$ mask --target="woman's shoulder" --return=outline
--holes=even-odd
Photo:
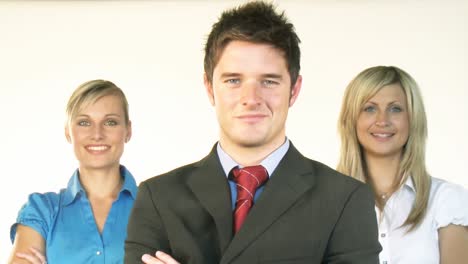
[[[468,210],[465,205],[468,204],[468,190],[460,185],[441,179],[433,177],[431,183],[430,202],[429,202],[433,210],[435,222],[437,228],[443,227],[452,224],[468,226]]]
[[[430,196],[437,200],[445,200],[450,199],[448,200],[454,199],[468,195],[468,190],[466,189],[462,186],[439,178],[431,177],[431,187]]]
[[[61,200],[62,200],[64,195],[65,189],[63,189],[58,192],[34,193],[29,195],[27,200],[20,210],[18,216],[18,220],[23,219],[30,219],[48,221],[56,214],[59,209]]]
[[[16,228],[18,224],[24,225],[33,228],[45,238],[46,238],[50,227],[56,216],[59,209],[61,198],[64,192],[64,189],[59,192],[33,193],[29,195],[27,200],[25,204],[20,209],[15,223],[11,226],[10,233],[11,239],[13,242],[16,232]]]

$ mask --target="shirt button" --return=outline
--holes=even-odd
[[[383,264],[387,264],[387,261],[383,261]]]
[[[96,255],[101,255],[101,251],[96,251]]]
[[[386,236],[385,232],[384,234],[383,232],[381,235],[382,238],[385,238]],[[385,262],[383,263],[385,264]]]

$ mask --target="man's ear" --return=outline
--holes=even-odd
[[[300,75],[299,74],[295,83],[291,88],[291,92],[289,102],[289,107],[293,106],[300,92],[302,85],[302,76]]]
[[[204,73],[203,77],[204,81],[204,85],[209,99],[211,104],[214,106],[215,104],[214,93],[213,88],[212,81],[209,80],[206,73]]]

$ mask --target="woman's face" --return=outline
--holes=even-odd
[[[392,84],[383,87],[371,98],[365,103],[359,115],[357,122],[357,134],[358,140],[363,149],[366,158],[371,157],[377,157],[400,158],[409,135],[409,121],[406,97],[400,84]]]
[[[110,168],[114,166],[119,166],[121,157],[124,150],[124,144],[131,138],[131,124],[125,122],[125,116],[121,100],[118,96],[112,95],[108,95],[99,99],[94,103],[87,106],[82,109],[70,121],[65,131],[67,139],[73,146],[75,154],[80,164],[80,168],[93,169],[101,169]]]

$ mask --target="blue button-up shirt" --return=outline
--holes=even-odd
[[[231,158],[222,148],[218,142],[217,147],[217,153],[226,176],[229,182],[231,193],[232,210],[236,209],[235,208],[235,203],[237,199],[237,187],[235,182],[229,178],[229,174],[233,168],[238,167],[242,168],[243,167]],[[271,176],[281,160],[289,149],[290,143],[287,138],[284,143],[278,148],[269,155],[260,163],[267,171],[270,178]],[[264,186],[262,185],[255,191],[254,201],[257,201],[258,197],[259,197],[263,190]]]
[[[44,194],[34,193],[30,195],[28,201],[19,212],[17,222],[11,228],[10,236],[13,243],[15,237],[17,224],[25,225],[34,229],[45,239],[47,260],[49,264],[62,263],[73,263],[108,264],[123,263],[124,249],[124,243],[126,236],[126,228],[130,212],[136,197],[137,187],[134,179],[130,172],[123,166],[120,167],[121,172],[124,182],[118,197],[111,207],[101,234],[98,230],[88,198],[79,180],[79,173],[77,169],[70,180],[66,189],[62,189],[59,193],[48,192]]]

